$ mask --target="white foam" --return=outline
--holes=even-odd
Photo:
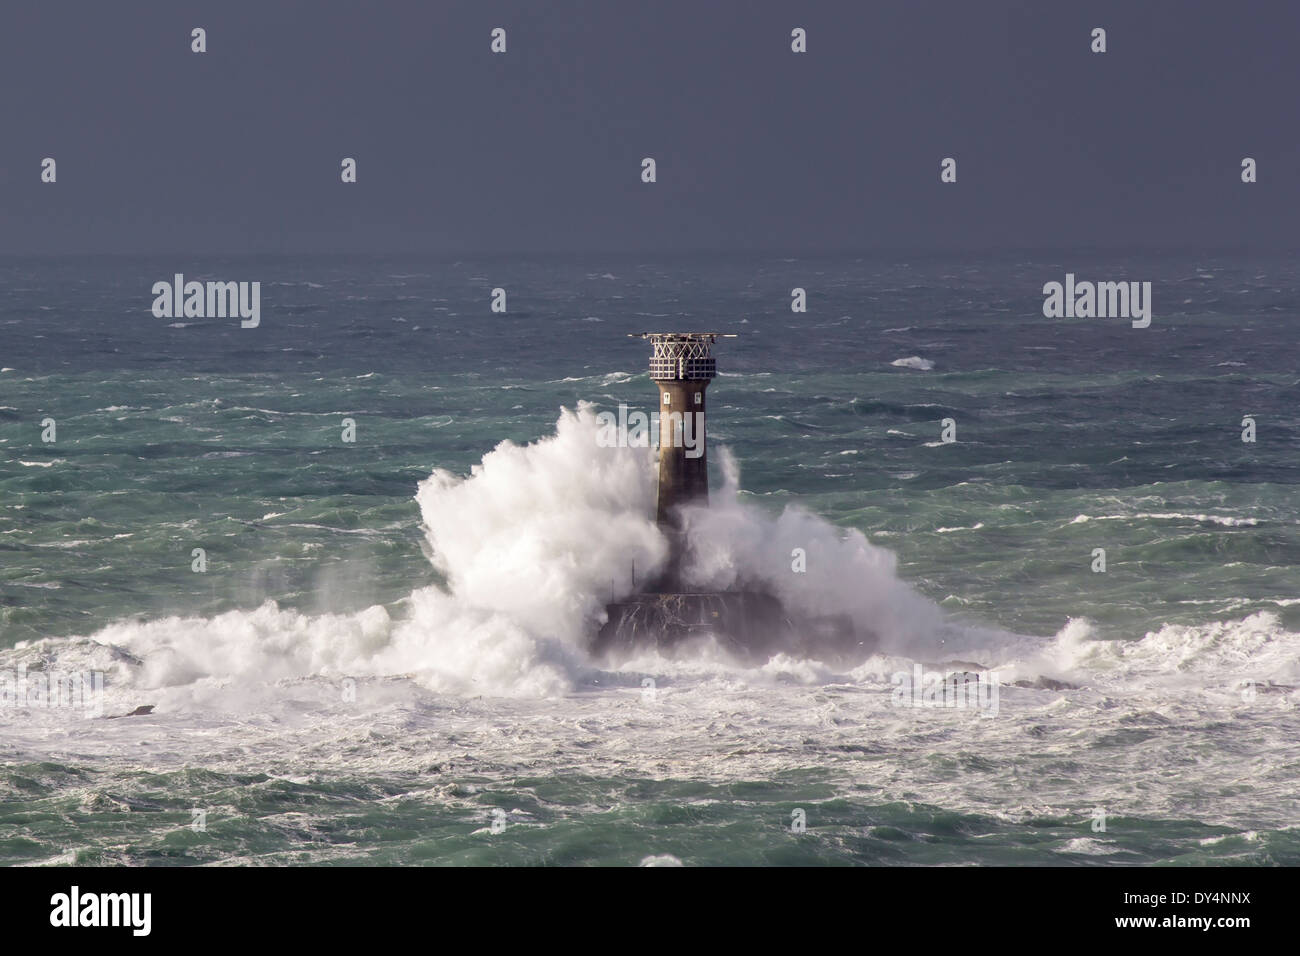
[[[144,688],[176,688],[210,681],[271,682],[309,677],[412,675],[428,689],[463,695],[552,696],[571,692],[592,668],[586,650],[610,600],[633,592],[633,563],[640,581],[660,569],[668,548],[653,519],[655,495],[654,449],[600,448],[594,409],[586,404],[560,414],[554,435],[525,446],[503,441],[464,477],[437,469],[417,490],[430,558],[448,585],[413,592],[401,620],[379,606],[353,614],[309,616],[274,604],[214,616],[118,622],[95,635],[97,641],[126,648],[145,662],[135,679]],[[941,610],[896,578],[894,554],[795,506],[776,516],[740,500],[737,464],[720,448],[726,480],[707,509],[688,509],[685,523],[696,550],[685,571],[690,585],[711,590],[753,584],[769,590],[792,608],[814,614],[849,613],[863,630],[879,635],[887,647],[938,646],[949,631]],[[795,547],[805,551],[808,571],[795,574],[790,563]],[[727,665],[701,651],[700,661],[710,673]],[[786,662],[776,665],[791,674],[805,666]],[[89,543],[65,540],[61,548]]]
[[[1128,521],[1149,519],[1158,520],[1184,520],[1218,524],[1227,527],[1237,527],[1256,526],[1261,523],[1259,519],[1212,515],[1169,512],[1170,513],[1137,513],[1129,515],[1108,515],[1092,516],[1081,514],[1075,517],[1070,523],[1077,524],[1091,521],[1124,520]]]
[[[684,519],[695,552],[685,568],[689,584],[708,590],[723,590],[738,586],[757,585],[777,596],[788,607],[809,614],[849,614],[859,629],[876,634],[888,649],[932,642],[945,631],[945,617],[936,605],[918,595],[897,577],[895,554],[870,543],[860,531],[842,529],[792,504],[775,517],[739,499],[739,473],[733,456],[724,447],[721,452],[725,486],[711,496],[710,507],[687,509]],[[796,548],[804,551],[806,571],[794,572],[793,559]]]
[[[899,579],[894,554],[795,506],[774,515],[740,494],[736,462],[715,444],[725,479],[708,509],[691,509],[685,519],[698,549],[685,570],[696,587],[761,584],[793,608],[812,613],[845,613],[880,637],[880,648],[852,667],[785,652],[756,667],[732,661],[709,641],[673,658],[647,650],[614,670],[601,670],[585,651],[608,598],[629,592],[632,558],[641,577],[653,572],[666,550],[654,523],[653,451],[599,447],[592,407],[561,413],[554,434],[525,447],[503,442],[465,477],[437,470],[417,490],[429,553],[449,586],[418,589],[398,612],[375,606],[355,613],[307,615],[274,604],[212,616],[118,621],[90,638],[47,639],[0,651],[0,669],[28,666],[105,671],[108,715],[156,704],[156,713],[82,727],[83,715],[55,711],[0,711],[7,754],[15,760],[72,756],[107,767],[203,767],[262,772],[418,773],[441,760],[493,779],[565,773],[756,780],[815,765],[884,800],[915,800],[983,812],[1012,800],[1045,816],[1107,812],[1245,822],[1294,818],[1300,639],[1273,611],[1202,624],[1170,624],[1115,640],[1081,617],[1046,639],[962,625]],[[922,662],[969,661],[996,672],[1003,686],[997,716],[894,706],[890,676]],[[1040,677],[1068,681],[1076,690],[1014,685]],[[951,774],[975,753],[994,770]],[[1064,853],[1105,853],[1106,845],[1083,838]],[[806,572],[792,570],[792,549],[805,550]],[[1189,803],[1188,792],[1217,794],[1212,804]],[[339,693],[348,678],[356,682],[354,701]],[[641,684],[647,675],[656,682],[648,699]]]
[[[1066,854],[1076,854],[1094,856],[1105,856],[1123,852],[1122,848],[1118,847],[1114,843],[1086,837],[1070,839],[1065,845],[1056,850],[1056,852]]]

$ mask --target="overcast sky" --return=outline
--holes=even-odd
[[[0,252],[396,252],[437,253],[746,250],[785,252],[1066,247],[1294,248],[1300,204],[1300,4],[1291,0],[1122,0],[1118,2],[887,0],[828,2],[757,0],[531,0],[527,2],[147,2],[7,3],[0,29]],[[1258,160],[1258,184],[1242,184],[1239,166],[1246,155]],[[357,158],[359,183],[340,183],[340,160]],[[957,184],[939,183],[940,160],[957,158]],[[207,28],[208,53],[189,52],[194,26]],[[490,53],[490,30],[507,30],[508,53]],[[1090,32],[1105,27],[1109,52],[1090,53]],[[807,29],[808,53],[790,52],[792,28]],[[56,158],[58,183],[40,183],[40,162]],[[641,183],[641,159],[657,161],[657,183]]]

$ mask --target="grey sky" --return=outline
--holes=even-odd
[[[0,33],[0,252],[481,252],[763,250],[787,252],[1107,246],[1294,248],[1300,196],[1300,130],[1294,101],[1300,86],[1300,5],[1294,2],[885,0],[839,3],[705,0],[477,2],[125,2],[9,4]],[[939,162],[946,155],[958,159],[958,183],[939,183]],[[489,32],[498,25],[508,30],[508,53],[491,55]],[[340,184],[339,161],[356,156],[360,182]],[[189,52],[193,26],[207,28],[209,53]],[[1109,52],[1090,53],[1090,30],[1107,28]],[[1243,156],[1259,162],[1259,183],[1239,181]],[[44,156],[58,160],[58,183],[38,181]],[[809,53],[790,52],[790,30],[807,29]],[[640,160],[657,159],[658,183],[640,183]]]

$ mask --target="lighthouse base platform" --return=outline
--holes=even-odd
[[[780,652],[826,660],[860,660],[876,646],[874,635],[858,634],[852,619],[845,615],[810,617],[791,613],[773,595],[753,590],[710,592],[648,592],[606,605],[607,621],[599,630],[593,650],[601,656],[625,657],[639,650],[669,651],[697,641],[713,641],[733,655],[747,661],[761,662]]]

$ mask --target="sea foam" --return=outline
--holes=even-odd
[[[597,671],[587,649],[609,601],[625,596],[663,565],[668,548],[654,521],[655,450],[600,446],[594,407],[582,402],[576,410],[561,410],[554,434],[525,446],[503,441],[464,477],[438,468],[417,489],[429,557],[446,584],[415,590],[399,609],[373,607],[351,614],[309,615],[279,607],[272,598],[258,608],[211,616],[118,622],[97,633],[96,640],[124,648],[143,662],[133,678],[141,688],[159,689],[215,681],[272,681],[309,677],[409,675],[440,693],[547,696],[570,692]],[[776,515],[740,499],[739,467],[725,448],[715,447],[725,478],[708,508],[689,508],[685,521],[692,547],[685,571],[689,586],[705,589],[763,587],[793,609],[812,614],[846,614],[892,652],[939,653],[964,631],[947,620],[941,610],[897,578],[894,554],[793,505]],[[793,558],[798,549],[804,552],[806,571],[796,571]]]

